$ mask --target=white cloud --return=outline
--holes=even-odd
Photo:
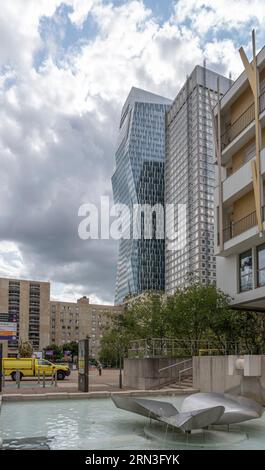
[[[214,28],[219,29],[224,27],[227,31],[231,28],[238,28],[246,24],[250,21],[255,20],[255,24],[264,24],[265,18],[264,0],[178,0],[175,7],[176,20],[180,23],[187,21],[191,21],[197,32],[204,35],[210,28]]]
[[[250,8],[238,7],[238,1],[179,1],[176,7],[176,15],[161,25],[141,1],[130,1],[119,6],[99,1],[65,0],[65,4],[73,7],[68,17],[79,30],[90,13],[97,27],[97,37],[82,40],[82,46],[69,48],[58,65],[52,52],[37,71],[34,67],[34,58],[38,50],[47,45],[40,32],[40,22],[43,16],[51,17],[62,3],[61,0],[14,0],[3,3],[0,21],[0,64],[5,66],[0,77],[0,141],[1,163],[0,208],[0,240],[9,240],[10,246],[0,244],[0,274],[48,279],[56,283],[55,296],[63,295],[72,299],[80,295],[87,295],[96,301],[112,301],[113,294],[117,245],[108,242],[86,243],[77,238],[77,213],[80,202],[97,201],[101,194],[111,194],[110,177],[113,169],[115,144],[121,107],[131,87],[136,86],[173,98],[195,65],[206,57],[208,66],[225,74],[232,70],[234,79],[241,70],[236,41],[227,36],[209,38],[206,34],[210,28],[222,28],[228,34],[232,27],[246,27],[254,12],[257,26],[265,19],[261,1],[256,0]],[[192,23],[192,29],[187,26],[188,18]],[[56,21],[60,22],[60,14],[56,13]],[[62,21],[61,28],[66,28]]]

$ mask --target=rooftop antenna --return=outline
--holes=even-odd
[[[229,77],[230,85],[231,87],[233,82],[232,77],[232,73],[233,72],[229,71]]]

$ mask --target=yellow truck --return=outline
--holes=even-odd
[[[43,359],[31,358],[3,358],[3,371],[6,376],[11,376],[12,380],[16,381],[16,372],[19,371],[20,373],[20,381],[24,377],[43,377],[43,372],[47,376],[52,376],[57,370],[57,379],[62,381],[65,377],[70,375],[70,370],[69,366],[62,365],[58,364],[54,364],[48,361]]]

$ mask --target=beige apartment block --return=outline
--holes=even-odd
[[[243,49],[239,51],[245,71],[240,75],[214,109],[217,165],[215,194],[214,198],[215,206],[215,253],[217,257],[217,286],[232,297],[233,304],[236,308],[265,311],[265,156],[265,47],[256,55],[255,34],[253,30],[252,37],[252,57],[248,59]]]
[[[20,340],[29,340],[32,344],[35,351],[40,351],[49,344],[50,324],[50,283],[30,280],[26,280],[6,278],[0,278],[0,313],[11,313],[16,315],[17,319],[17,336],[15,340],[9,341],[6,350],[9,355],[17,354],[18,350],[18,345]]]
[[[90,336],[90,353],[92,357],[99,358],[100,352],[100,342],[103,335],[107,328],[111,326],[114,318],[122,313],[123,309],[121,306],[91,304],[88,298],[84,296],[75,302],[53,301],[50,302],[50,343],[60,345],[74,341],[78,341]]]

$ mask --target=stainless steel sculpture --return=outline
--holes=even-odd
[[[263,407],[253,400],[240,396],[236,397],[228,394],[208,393],[196,393],[187,397],[183,402],[180,412],[171,403],[160,401],[129,397],[123,397],[112,395],[112,400],[116,406],[118,408],[133,412],[162,422],[186,432],[190,432],[192,430],[205,428],[211,425],[233,424],[261,417],[263,413]]]

